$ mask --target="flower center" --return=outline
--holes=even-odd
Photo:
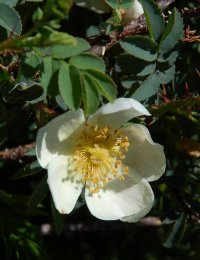
[[[73,163],[77,172],[83,174],[84,176],[83,180],[89,188],[90,192],[94,193],[99,191],[103,186],[105,184],[115,178],[124,179],[124,175],[128,173],[128,167],[121,167],[122,161],[125,157],[125,154],[128,150],[129,144],[128,137],[124,135],[123,131],[119,130],[111,131],[108,127],[100,128],[97,126],[91,126],[86,123],[85,129],[81,133],[77,139],[75,153],[73,159]]]

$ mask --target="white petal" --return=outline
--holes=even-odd
[[[129,138],[130,145],[127,153],[126,152],[126,157],[123,161],[123,163],[132,168],[148,181],[152,181],[156,180],[162,176],[165,170],[166,160],[162,145],[153,142],[153,141],[148,130],[145,126],[138,124],[133,124],[122,129]]]
[[[129,173],[123,181],[116,179],[106,185],[105,189],[101,190],[97,193],[90,194],[86,187],[86,197],[85,195],[87,205],[91,213],[96,217],[103,220],[113,220],[122,219],[127,217],[132,216],[132,223],[137,221],[150,211],[154,200],[154,196],[151,188],[149,184],[146,180],[140,178],[133,170],[129,169]]]
[[[123,125],[128,121],[133,118],[138,116],[145,115],[149,116],[150,114],[147,110],[142,104],[135,100],[130,98],[118,98],[112,102],[108,103],[100,108],[95,114],[89,117],[88,122],[92,124],[97,124],[101,127],[108,126],[113,129],[117,129]]]
[[[79,132],[85,120],[84,117],[83,112],[81,109],[75,112],[68,112],[61,115],[52,120],[45,126],[39,129],[36,140],[36,152],[37,158],[39,162],[43,168],[47,168],[48,163],[59,154],[69,154],[74,145],[74,138],[76,137],[76,133]]]
[[[83,183],[81,180],[81,175],[77,174],[75,174],[70,170],[70,166],[69,163],[70,157],[64,156],[57,156],[48,166],[48,183],[55,205],[55,206],[59,212],[63,214],[67,214],[71,212],[72,211],[83,188]]]

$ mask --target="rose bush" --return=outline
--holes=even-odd
[[[48,182],[55,205],[59,212],[64,214],[72,211],[81,193],[85,193],[85,197],[86,203],[90,211],[95,217],[105,220],[112,220],[119,219],[123,221],[135,222],[148,213],[152,206],[154,200],[154,196],[151,188],[148,182],[156,180],[164,173],[165,167],[165,158],[162,146],[153,142],[147,128],[140,124],[130,124],[123,126],[126,122],[135,117],[143,115],[148,116],[150,115],[144,106],[135,100],[127,98],[120,98],[103,106],[95,113],[86,119],[81,108],[75,112],[67,112],[49,122],[48,124],[39,130],[37,137],[37,158],[42,167],[47,169],[48,173]]]

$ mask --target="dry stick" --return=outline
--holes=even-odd
[[[124,27],[124,29],[122,33],[118,33],[116,32],[110,36],[105,34],[106,33],[101,33],[101,34],[89,37],[87,39],[90,43],[92,45],[96,45],[91,48],[93,50],[91,51],[88,52],[92,52],[98,55],[100,51],[99,49],[103,47],[95,44],[97,44],[103,40],[113,43],[113,41],[112,37],[115,37],[116,40],[124,37],[128,35],[140,34],[144,34],[147,33],[147,28],[144,15],[142,15],[133,23]],[[158,0],[157,3],[160,8],[162,11],[168,8],[170,4],[171,4],[176,1],[174,0]],[[109,48],[109,43],[107,45]]]
[[[126,26],[125,27],[122,33],[118,33],[116,32],[113,34],[112,35],[114,39],[112,40],[110,44],[106,45],[109,47],[115,43],[117,41],[127,36],[138,34],[146,34],[148,31],[144,15],[143,15],[137,19],[134,23]],[[200,16],[200,8],[195,8],[189,9],[185,8],[180,10],[181,16],[185,18],[197,17]]]
[[[27,156],[26,154],[28,151],[29,150],[35,146],[35,145],[34,141],[33,143],[28,144],[9,149],[8,148],[4,149],[6,150],[0,151],[0,159],[7,160],[18,160],[23,158]]]
[[[146,23],[144,15],[142,15],[131,24],[128,25],[124,27],[124,30],[120,33],[116,31],[114,32],[110,35],[105,35],[103,32],[99,35],[94,36],[87,38],[91,45],[93,45],[89,51],[87,52],[101,56],[104,52],[114,45],[118,40],[122,39],[127,36],[134,35],[138,34],[143,35],[148,33],[148,29]],[[193,8],[191,9],[185,8],[180,10],[182,17],[187,18],[196,17],[200,16],[200,8]],[[168,0],[170,1],[164,0],[160,0],[162,1],[158,1],[158,4],[162,10],[165,10],[170,4],[174,2],[174,0]],[[103,40],[108,42],[105,46],[104,46],[97,44]]]

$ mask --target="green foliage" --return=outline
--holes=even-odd
[[[95,112],[98,107],[99,103],[99,94],[97,89],[97,85],[96,85],[94,80],[90,79],[92,78],[86,74],[83,74],[83,100],[85,115],[87,116]]]
[[[178,55],[175,48],[181,39],[183,34],[183,22],[178,11],[174,9],[171,15],[170,15],[168,24],[160,30],[157,37],[154,37],[154,40],[148,37],[142,36],[132,36],[126,37],[122,40],[120,42],[121,47],[130,55],[124,54],[118,56],[116,66],[116,73],[126,73],[136,76],[132,82],[132,88],[129,88],[130,90],[128,95],[140,101],[142,101],[155,95],[159,90],[160,84],[166,84],[173,80],[175,73],[175,63]],[[151,14],[153,11],[160,17],[157,13],[157,8],[151,1],[143,2],[144,11],[146,7],[148,11],[148,16],[145,12],[146,19],[149,20],[148,25],[151,37],[151,30],[156,29],[153,22],[157,19]],[[140,86],[135,89],[135,83]],[[157,21],[158,25],[162,22]],[[147,76],[142,79],[141,76]]]
[[[74,56],[69,60],[69,64],[63,63],[59,70],[59,86],[60,94],[63,99],[65,103],[70,109],[75,110],[80,106],[82,98],[83,100],[85,114],[88,115],[96,111],[99,103],[99,95],[103,96],[108,100],[113,100],[116,96],[116,87],[114,83],[103,71],[105,71],[105,65],[102,59],[92,55],[86,54]],[[97,69],[92,69],[95,67]]]
[[[132,0],[105,0],[105,1],[111,8],[116,9],[124,8],[126,9],[130,8],[132,4]]]
[[[70,109],[75,110],[80,106],[82,94],[82,81],[81,76],[79,71],[75,66],[67,64],[68,63],[63,63],[61,67],[60,66],[59,74],[58,79],[59,77],[59,88],[61,96],[63,99],[65,103]]]
[[[5,4],[11,7],[15,7],[18,1],[19,0],[0,0],[0,4]]]
[[[147,99],[154,95],[158,91],[159,85],[159,83],[157,77],[155,73],[154,73],[150,75],[143,81],[143,82],[135,91],[132,95],[132,99],[133,98],[140,101]]]
[[[146,20],[136,21],[124,28],[122,21],[124,13],[132,4],[132,0],[74,0],[22,0],[0,0],[0,186],[0,255],[2,259],[103,259],[192,260],[200,259],[199,243],[200,239],[199,217],[200,207],[200,168],[199,164],[200,144],[200,120],[199,109],[200,105],[199,74],[199,42],[193,42],[199,34],[199,24],[196,18],[184,17],[184,8],[196,7],[196,1],[176,1],[168,8],[171,12],[161,11],[154,0],[141,0]],[[63,112],[82,108],[86,117],[95,112],[100,105],[124,96],[133,98],[142,102],[153,116],[137,118],[132,121],[147,125],[154,141],[163,145],[167,160],[166,172],[162,178],[152,184],[155,195],[155,203],[147,218],[136,224],[131,224],[120,222],[106,222],[94,219],[86,208],[84,200],[80,197],[72,213],[64,215],[59,214],[51,198],[47,181],[47,171],[41,167],[36,159],[35,140],[38,129]],[[90,27],[101,34],[86,37]],[[189,24],[192,33],[188,36],[184,30]],[[49,229],[45,230],[46,224]]]
[[[120,43],[121,47],[128,53],[140,59],[147,61],[155,61],[157,58],[157,45],[154,41],[147,37],[137,36],[131,36],[123,39]]]
[[[93,69],[94,67],[99,70],[105,72],[105,65],[104,61],[100,58],[96,56],[87,54],[88,53],[82,53],[84,54],[77,55],[73,57],[69,60],[69,63],[75,66],[80,69]]]
[[[7,30],[11,35],[20,35],[22,30],[22,25],[20,17],[17,11],[13,8],[6,4],[2,3],[0,3],[0,26],[1,26]]]
[[[178,12],[175,8],[170,16],[168,23],[163,34],[159,44],[159,52],[162,53],[166,53],[172,50],[181,39],[182,39],[183,35],[183,20],[179,12]]]
[[[157,41],[159,40],[163,32],[164,28],[164,20],[162,16],[161,12],[158,7],[153,0],[140,0],[141,3],[144,10],[144,12],[147,22],[148,29],[150,33],[151,38]]]

